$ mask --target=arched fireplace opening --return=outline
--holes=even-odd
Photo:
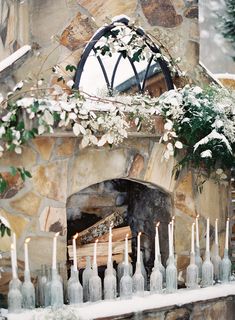
[[[101,276],[106,265],[108,248],[108,243],[103,243],[108,231],[107,225],[113,220],[115,225],[113,230],[116,235],[113,244],[115,248],[115,241],[119,241],[122,245],[117,245],[113,258],[114,266],[123,260],[124,238],[129,227],[131,234],[131,251],[129,255],[133,264],[135,265],[136,259],[137,234],[141,231],[141,249],[143,253],[144,264],[149,275],[151,271],[154,263],[154,245],[155,229],[156,223],[160,221],[161,226],[160,231],[160,245],[163,264],[165,264],[168,254],[168,238],[167,227],[172,215],[172,203],[170,195],[162,191],[158,187],[151,185],[146,185],[126,179],[114,179],[95,184],[72,195],[68,198],[66,207],[67,213],[67,232],[68,248],[71,248],[71,239],[77,233],[84,236],[77,241],[78,266],[82,269],[85,267],[85,256],[92,255],[92,243],[100,236],[101,240],[99,245],[103,248],[104,257],[98,257],[98,263]],[[68,264],[72,264],[72,250],[68,249]],[[98,230],[89,232],[89,228],[93,227]]]

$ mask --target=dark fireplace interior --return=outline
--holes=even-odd
[[[167,225],[171,218],[172,212],[172,206],[171,197],[154,186],[147,186],[143,184],[124,179],[116,179],[99,183],[91,186],[69,197],[67,203],[67,220],[68,229],[67,236],[69,245],[73,235],[80,232],[107,217],[119,208],[123,213],[123,222],[114,228],[120,228],[126,226],[130,226],[132,237],[132,254],[130,254],[132,261],[135,265],[136,259],[137,233],[142,232],[141,241],[141,249],[143,253],[144,264],[149,275],[151,271],[154,263],[154,250],[155,228],[156,224],[160,221],[161,227],[159,230],[160,244],[162,259],[164,265],[168,255],[168,236]],[[94,239],[89,242],[95,242],[95,237]]]

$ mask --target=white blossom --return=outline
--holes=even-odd
[[[175,146],[177,149],[182,149],[183,148],[183,144],[179,141],[176,141]]]
[[[69,88],[72,88],[74,84],[74,81],[72,79],[70,80],[66,83]]]
[[[13,89],[13,93],[14,92],[18,89],[21,89],[22,88],[24,84],[23,81],[21,81],[17,83]]]
[[[209,150],[206,150],[200,153],[201,158],[212,158],[212,154],[211,150],[207,149]]]
[[[0,139],[1,139],[3,135],[4,135],[6,131],[4,126],[0,126]]]

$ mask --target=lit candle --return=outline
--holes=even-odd
[[[199,248],[200,248],[199,239],[199,227],[198,223],[199,215],[197,215],[196,218],[196,247]]]
[[[125,265],[128,265],[129,261],[128,263],[128,234],[126,234],[125,241]]]
[[[25,263],[25,271],[29,271],[29,263],[28,248],[28,244],[30,240],[30,238],[27,238],[25,241],[24,245],[24,249]]]
[[[229,217],[226,222],[226,230],[225,245],[225,249],[229,250],[228,249],[229,237]]]
[[[93,259],[93,266],[96,266],[97,264],[97,247],[98,239],[97,239],[94,244],[94,248]]]
[[[192,224],[192,228],[191,232],[192,230],[191,239],[191,253],[194,254],[195,253],[194,242],[194,228],[195,230],[194,226],[195,228],[195,223]]]
[[[172,238],[171,223],[171,221],[168,225],[168,234],[169,248],[169,256],[172,256],[173,253],[172,248],[172,242],[171,244]]]
[[[78,233],[76,233],[73,237],[73,263],[74,271],[75,271],[79,270],[77,268],[77,255],[76,244],[76,240],[78,236]]]
[[[139,232],[137,238],[137,263],[140,264],[140,240],[141,232]]]
[[[14,245],[12,242],[11,247],[11,261],[12,271],[12,275],[13,279],[16,279],[17,277],[16,271],[15,260],[15,255],[14,250],[15,252]]]
[[[206,241],[206,252],[210,252],[210,246],[209,241],[210,243],[209,228],[210,224],[209,223],[209,218],[207,218],[207,226]]]
[[[13,242],[14,256],[14,265],[17,271],[17,258],[16,243],[16,235],[17,234],[13,233]]]
[[[216,219],[215,222],[215,245],[218,245],[218,219]]]
[[[172,240],[171,238],[172,250],[172,255],[174,252],[174,228],[175,216],[172,217],[171,226],[171,232]]]
[[[52,269],[55,270],[57,269],[56,263],[57,259],[57,237],[58,237],[60,232],[58,232],[54,235],[53,242],[53,247],[52,262]]]
[[[111,223],[109,229],[109,235],[108,250],[108,263],[111,263],[112,261],[112,229],[113,223]]]
[[[160,253],[159,238],[159,233],[158,228],[160,224],[160,223],[159,221],[156,225],[156,229],[155,242],[155,260],[158,260],[158,257]]]

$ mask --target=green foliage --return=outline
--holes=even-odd
[[[11,232],[10,228],[7,227],[1,220],[0,218],[0,236],[3,237],[5,236],[3,235],[6,235],[11,236]]]
[[[24,181],[28,178],[32,178],[32,177],[31,173],[24,168],[16,167],[11,166],[9,169],[10,174],[13,176],[14,176],[18,173],[23,181]],[[7,190],[8,186],[8,184],[5,178],[0,173],[0,194],[2,194]]]

